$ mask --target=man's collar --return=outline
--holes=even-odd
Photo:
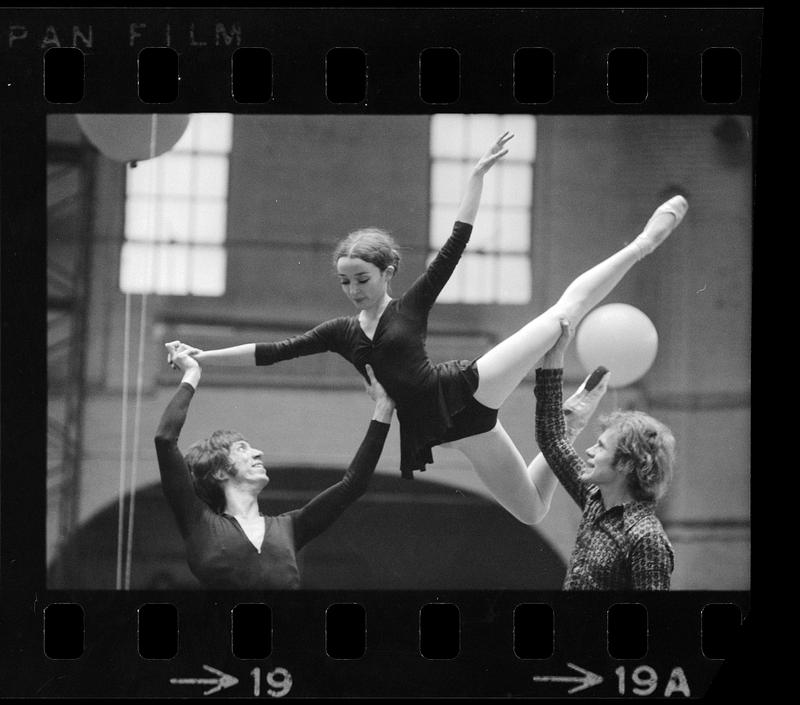
[[[626,531],[631,529],[636,523],[646,516],[654,514],[656,503],[653,501],[646,501],[632,500],[610,508],[606,507],[599,487],[592,484],[590,490],[603,505],[604,509],[603,513],[617,509],[621,511],[623,516],[623,526]]]
[[[630,530],[640,520],[645,517],[653,514],[655,509],[655,502],[651,501],[638,501],[634,500],[623,505],[623,526],[626,531]]]

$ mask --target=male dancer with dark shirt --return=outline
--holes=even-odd
[[[217,589],[298,589],[302,585],[296,559],[296,552],[333,523],[347,507],[365,492],[383,448],[394,409],[394,403],[374,377],[371,367],[367,367],[370,382],[367,389],[376,406],[365,437],[343,478],[300,508],[277,516],[264,516],[259,512],[258,495],[270,481],[261,459],[262,452],[251,446],[239,433],[217,430],[211,437],[193,445],[184,457],[178,448],[178,438],[201,375],[200,364],[189,353],[179,353],[169,347],[168,361],[184,373],[180,385],[164,412],[155,437],[155,442],[163,489],[186,545],[189,568],[205,587]]]

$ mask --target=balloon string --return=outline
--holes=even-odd
[[[122,589],[122,579],[124,524],[124,502],[127,444],[127,423],[129,360],[129,354],[130,342],[129,338],[130,322],[130,308],[131,298],[130,293],[126,291],[125,300],[124,327],[122,389],[122,410],[121,433],[120,464],[118,510],[118,534],[116,584],[116,590]]]
[[[157,114],[151,114],[150,138],[149,153],[149,158],[151,159],[155,158],[156,146]]]
[[[125,589],[130,590],[132,567],[132,559],[135,505],[138,463],[138,450],[140,437],[143,376],[144,345],[146,336],[147,304],[147,291],[152,288],[153,260],[155,245],[155,237],[154,244],[149,250],[145,277],[147,285],[142,295],[140,313],[135,405],[133,441],[132,446],[133,450],[130,481],[129,506],[127,545],[125,568]],[[156,138],[158,126],[156,114],[152,114],[150,128],[149,157],[151,164],[156,154]],[[148,216],[146,231],[154,225],[154,218],[150,218],[155,201],[147,212]],[[154,178],[155,170],[150,172],[151,186]],[[149,192],[153,192],[152,187]]]
[[[130,481],[129,508],[128,526],[127,549],[125,575],[125,589],[130,590],[132,559],[133,535],[137,474],[141,419],[141,406],[143,382],[143,370],[144,344],[146,333],[146,315],[147,293],[143,293],[140,315],[138,354],[137,366],[136,389],[133,441],[133,451]]]

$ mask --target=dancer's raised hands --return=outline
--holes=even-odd
[[[474,172],[482,175],[489,171],[493,165],[509,152],[505,146],[515,135],[509,131],[505,131],[489,148],[479,159],[474,168]]]

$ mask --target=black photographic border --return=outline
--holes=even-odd
[[[289,697],[563,697],[567,690],[532,686],[532,674],[542,671],[538,662],[516,658],[511,647],[511,612],[521,602],[547,602],[556,612],[557,646],[546,671],[568,675],[567,661],[609,674],[620,664],[606,654],[603,624],[608,607],[618,602],[638,602],[647,606],[650,621],[649,652],[644,660],[659,673],[659,690],[673,667],[682,666],[696,698],[720,688],[745,664],[753,648],[747,619],[734,657],[725,663],[704,658],[699,646],[700,611],[706,603],[738,604],[744,618],[750,613],[751,592],[689,591],[664,594],[529,592],[421,592],[174,593],[47,591],[45,576],[46,360],[45,211],[46,117],[51,112],[153,112],[153,106],[140,103],[135,92],[136,55],[147,44],[131,42],[130,23],[143,22],[153,31],[171,24],[171,44],[181,55],[181,92],[176,102],[158,106],[158,112],[187,113],[201,111],[354,114],[460,112],[614,114],[735,114],[752,116],[756,142],[754,231],[764,229],[761,135],[763,8],[631,8],[607,9],[329,8],[325,9],[109,8],[1,9],[2,30],[10,35],[0,52],[0,248],[2,328],[0,511],[0,694],[4,697],[183,697],[202,694],[175,688],[168,680],[176,675],[202,677],[205,663],[244,679],[252,667],[289,669],[295,682]],[[230,95],[230,60],[237,43],[215,45],[207,31],[206,45],[190,43],[217,23],[242,27],[242,46],[265,46],[275,53],[273,101],[266,105],[237,104]],[[48,104],[42,93],[43,41],[50,26],[57,29],[64,45],[84,49],[86,79],[85,98],[78,104]],[[368,625],[381,624],[376,636],[368,635],[368,655],[357,661],[337,661],[324,654],[324,609],[335,602],[360,602],[367,609]],[[552,102],[522,105],[513,98],[512,46],[547,46],[559,57],[559,84]],[[647,47],[652,78],[645,104],[613,105],[606,96],[604,54],[621,45]],[[329,103],[324,94],[324,54],[335,46],[360,46],[370,56],[367,101],[354,105]],[[461,99],[450,105],[427,105],[418,98],[418,52],[430,46],[454,46],[462,52]],[[461,654],[452,661],[427,660],[419,656],[415,615],[429,602],[455,602],[461,610]],[[140,659],[136,649],[136,608],[145,602],[175,603],[180,612],[180,651],[167,662]],[[267,602],[274,613],[272,656],[259,663],[236,659],[230,652],[229,617],[236,603]],[[85,613],[85,653],[77,660],[54,661],[43,655],[43,608],[58,602],[81,603]],[[700,52],[713,46],[736,47],[742,55],[742,96],[733,104],[707,104],[700,98]],[[69,29],[93,27],[92,48],[85,48]],[[26,26],[29,38],[11,42],[11,25]],[[220,694],[243,696],[240,687]]]

